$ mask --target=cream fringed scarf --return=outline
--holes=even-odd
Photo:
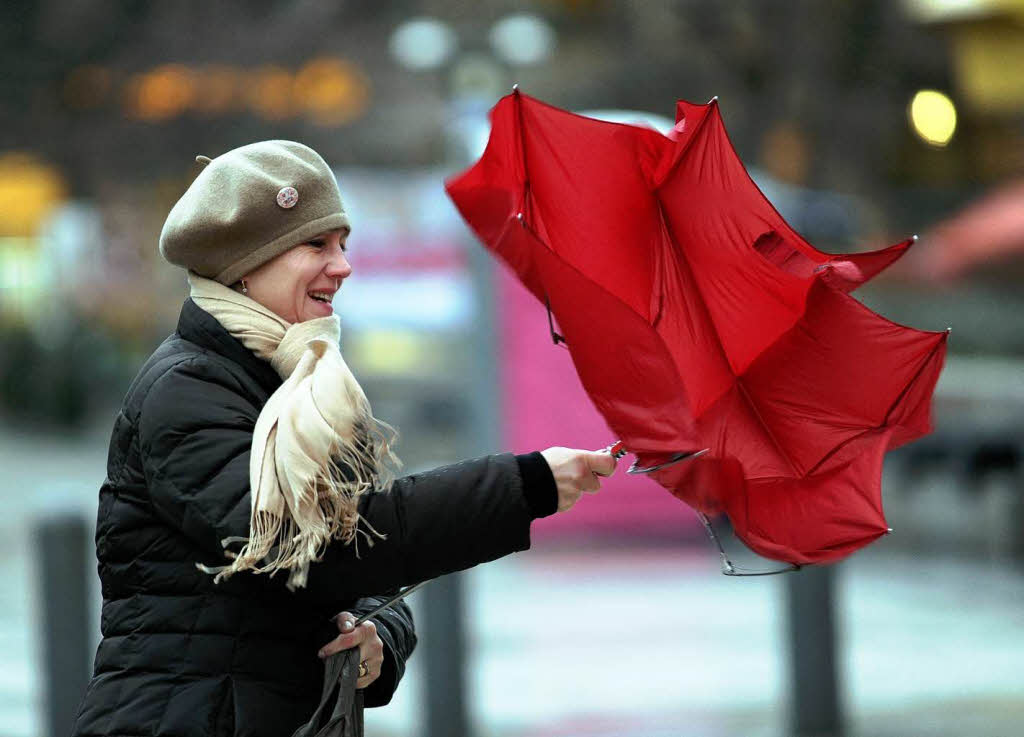
[[[212,568],[196,563],[203,572],[216,573],[215,583],[241,570],[274,574],[277,570],[289,569],[288,589],[305,586],[310,562],[318,560],[333,538],[350,544],[360,532],[373,545],[368,533],[358,529],[358,496],[374,488],[388,488],[392,479],[391,467],[400,465],[390,448],[396,436],[391,427],[373,417],[369,403],[339,351],[340,321],[337,315],[291,324],[254,300],[226,286],[188,270],[192,301],[215,317],[228,332],[259,357],[267,360],[285,381],[266,402],[255,424],[250,461],[251,512],[249,538],[228,537],[221,543],[246,542],[240,553],[224,552],[235,560],[229,565]]]

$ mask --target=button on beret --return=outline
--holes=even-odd
[[[170,211],[160,235],[159,250],[164,259],[173,264],[228,285],[290,248],[326,231],[350,227],[335,176],[321,156],[304,144],[283,140],[271,140],[242,146],[212,159],[196,157],[205,167]]]

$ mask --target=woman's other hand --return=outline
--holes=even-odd
[[[353,627],[356,617],[348,612],[340,612],[334,620],[341,634],[327,644],[318,652],[318,656],[322,659],[339,652],[358,646],[360,657],[360,675],[356,683],[356,689],[364,689],[372,683],[380,676],[383,663],[383,643],[376,630],[376,626],[372,620],[366,621],[357,627]],[[364,669],[361,664],[365,664],[366,674],[362,675]]]
[[[540,452],[550,467],[556,483],[558,498],[558,511],[563,512],[572,508],[579,499],[583,492],[593,493],[599,490],[600,484],[599,476],[611,476],[616,467],[616,459],[607,451],[592,451],[571,449],[562,447],[552,447]]]

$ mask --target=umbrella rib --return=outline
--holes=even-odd
[[[948,333],[943,333],[941,338],[936,343],[925,359],[921,363],[914,375],[907,383],[888,409],[880,427],[888,425],[890,416],[895,410],[906,395],[918,380],[923,372],[930,364],[936,354],[944,343]]]
[[[889,417],[895,409],[921,376],[941,347],[943,341],[938,341],[913,376],[890,406],[882,422],[872,427],[866,428],[861,432],[838,445],[825,455],[806,472],[805,476],[812,475],[824,464],[843,448],[850,443],[863,437],[868,433],[880,431],[889,426]]]
[[[663,173],[653,187],[655,191],[661,188],[680,165],[683,158],[689,151],[695,141],[704,128],[710,116],[709,110],[701,119],[696,127],[683,144],[682,149],[673,153],[674,158],[667,170]]]
[[[525,125],[523,117],[523,100],[517,84],[513,89],[513,94],[515,99],[520,159],[520,163],[523,174],[522,207],[518,217],[523,227],[530,231],[539,242],[543,242],[532,226],[533,216],[533,210],[530,198],[530,180],[527,166],[525,136]],[[547,311],[550,335],[553,343],[557,346],[560,342],[567,347],[567,342],[561,334],[555,331],[553,321],[549,295],[545,293],[545,306]]]
[[[914,386],[941,348],[944,342],[945,333],[940,341],[939,339],[913,375],[890,405],[881,422],[867,429],[837,446],[824,456],[807,471],[805,475],[810,475],[814,473],[835,454],[846,445],[870,432],[881,430],[889,426],[890,417],[910,390]]]
[[[740,376],[735,376],[735,383],[741,395],[750,409],[754,414],[758,422],[770,440],[774,448],[789,466],[791,471],[799,477],[803,475],[798,469],[791,457],[787,454],[762,416],[756,404],[751,397],[746,388]]]
[[[742,382],[741,377],[733,372],[734,381],[743,398],[777,451],[794,473],[798,474],[796,465],[782,447],[763,418],[758,408],[751,398]],[[684,258],[680,258],[675,261],[684,265],[691,278],[695,290],[700,297],[700,301],[709,322],[714,329],[713,333],[722,358],[729,367],[733,369],[732,364],[726,352],[717,326],[707,304],[707,300],[698,281]],[[680,247],[672,235],[671,231],[667,226],[664,213],[664,203],[655,195],[664,232],[675,250],[680,256],[684,255]]]
[[[718,327],[708,307],[708,303],[701,286],[689,264],[686,260],[684,251],[675,239],[666,221],[664,210],[664,204],[655,193],[654,197],[658,207],[658,211],[662,226],[662,230],[677,257],[674,262],[684,268],[698,296],[705,315],[713,329],[713,333],[720,357],[735,376],[735,372],[721,339]],[[662,281],[666,278],[659,268],[659,274]],[[656,321],[653,316],[650,322],[653,328]],[[658,284],[658,289],[663,290],[663,284]],[[661,339],[661,334],[656,330]],[[663,337],[661,342],[665,343]],[[661,312],[659,307],[659,317]]]
[[[837,445],[809,469],[804,476],[810,476],[817,472],[820,468],[838,452],[851,443],[863,438],[869,434],[876,432],[884,428],[884,422],[882,425],[867,428]]]
[[[525,136],[525,124],[523,114],[523,105],[522,96],[517,85],[513,92],[515,100],[520,158],[520,163],[523,174],[522,208],[523,216],[528,217],[532,225],[533,215],[532,208],[530,204],[530,179],[527,164]]]
[[[685,258],[685,253],[673,236],[667,224],[664,212],[664,204],[655,194],[655,200],[658,205],[658,210],[663,232],[667,238],[677,256],[676,262],[683,265],[700,299],[700,303],[709,322],[714,329],[715,342],[724,361],[732,368],[732,366],[721,340],[718,327],[707,305],[707,301],[700,284]],[[659,283],[658,288],[662,289],[663,285]],[[655,320],[651,319],[652,327]],[[662,281],[665,275],[661,275]],[[659,316],[661,311],[659,308]]]

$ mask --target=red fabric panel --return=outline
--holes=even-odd
[[[882,511],[881,488],[881,473],[884,454],[889,445],[889,431],[869,431],[850,441],[822,467],[812,474],[797,478],[768,478],[749,480],[745,485],[729,486],[725,506],[737,536],[756,552],[766,557],[798,564],[818,564],[836,561],[880,537],[888,528]]]
[[[741,379],[760,419],[780,446],[784,446],[796,474],[809,473],[836,447],[867,430],[892,425],[897,418],[889,412],[933,357],[937,347],[945,342],[945,333],[924,332],[903,327],[880,317],[849,296],[819,282],[813,284],[802,319],[758,357]]]

